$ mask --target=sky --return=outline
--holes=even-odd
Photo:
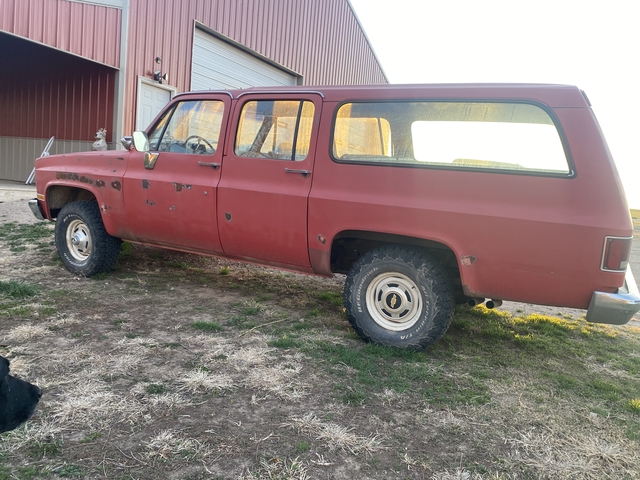
[[[586,92],[603,131],[622,180],[630,207],[640,209],[640,20],[638,0],[613,0],[593,2],[569,0],[538,0],[534,2],[495,0],[350,0],[390,83],[452,83],[497,82],[552,83],[576,85]]]

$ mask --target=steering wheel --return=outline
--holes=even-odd
[[[215,153],[215,149],[208,140],[198,135],[190,135],[185,141],[185,148],[187,147],[191,139],[196,139],[197,143],[192,147],[193,153],[207,153],[207,149],[211,149],[211,154]],[[204,147],[203,149],[200,147]]]

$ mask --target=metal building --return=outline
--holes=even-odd
[[[56,138],[50,153],[90,150],[94,133],[103,126],[108,130],[107,139],[110,149],[116,148],[121,136],[146,127],[173,94],[181,91],[271,85],[357,84],[388,83],[384,73],[348,0],[0,0],[0,175],[0,179],[25,180],[50,137]]]

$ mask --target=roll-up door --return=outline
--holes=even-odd
[[[271,64],[258,56],[252,54],[199,28],[195,28],[194,37],[191,83],[191,90],[228,89],[235,89],[260,86],[297,85],[297,75]]]

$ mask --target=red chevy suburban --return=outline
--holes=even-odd
[[[43,157],[36,160],[37,198],[29,203],[36,217],[56,221],[55,238],[60,257],[71,272],[88,276],[114,268],[122,240],[258,263],[318,275],[347,274],[344,291],[345,306],[353,328],[367,341],[415,349],[426,348],[442,336],[451,322],[456,301],[498,306],[502,300],[587,309],[587,321],[624,325],[640,308],[640,296],[628,264],[632,235],[631,219],[618,173],[588,100],[577,87],[558,85],[499,84],[455,84],[266,88],[242,90],[194,92],[176,95],[147,129],[123,140],[126,151],[89,152]]]

